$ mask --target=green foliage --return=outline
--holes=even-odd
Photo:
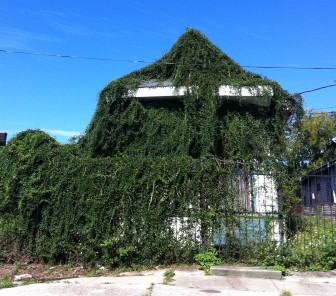
[[[334,223],[328,219],[316,217],[305,218],[307,219],[302,219],[301,224],[301,229],[294,235],[295,243],[288,250],[288,255],[285,261],[286,266],[295,266],[301,269],[312,270],[329,270],[336,267],[336,258],[335,245],[336,241],[335,236],[336,229]]]
[[[283,153],[284,138],[288,119],[296,114],[301,107],[299,100],[291,97],[274,82],[244,70],[216,47],[198,31],[188,30],[177,42],[170,51],[154,64],[112,82],[101,91],[96,111],[84,136],[71,141],[70,145],[61,145],[42,131],[30,130],[20,133],[0,151],[0,261],[23,254],[32,260],[63,263],[70,262],[80,262],[86,265],[102,264],[108,267],[126,267],[143,264],[150,266],[157,264],[191,263],[202,246],[203,250],[212,245],[212,231],[220,222],[227,226],[228,233],[233,233],[239,222],[236,214],[243,210],[241,198],[237,192],[239,173],[262,169],[266,172],[274,171],[273,160]],[[151,81],[159,83],[170,81],[174,87],[187,86],[188,92],[175,102],[154,102],[140,103],[132,94],[142,83]],[[274,94],[263,97],[269,105],[262,104],[257,100],[253,102],[219,97],[218,89],[221,84],[239,87],[271,86]],[[205,269],[217,260],[215,254],[206,253],[199,257]],[[234,237],[228,242],[246,256],[248,248],[243,246]]]
[[[189,156],[197,158],[211,154],[223,159],[244,159],[267,158],[270,152],[279,154],[284,144],[284,133],[288,118],[298,112],[301,102],[296,98],[292,98],[275,83],[260,76],[244,70],[199,32],[189,28],[179,39],[169,52],[153,64],[110,83],[101,91],[96,111],[86,132],[79,142],[92,156],[111,156],[121,154],[150,156]],[[188,92],[178,100],[171,102],[165,100],[141,103],[131,95],[141,84],[150,81],[160,84],[169,81],[176,87],[189,87]],[[266,85],[272,87],[274,95],[269,94],[250,103],[243,99],[218,97],[218,89],[220,85],[230,85],[234,87],[252,87]],[[266,100],[270,106],[262,104],[259,100]]]
[[[274,268],[273,269],[278,271],[282,271],[281,272],[283,276],[287,276],[289,274],[287,269],[282,265],[276,265],[272,267]]]
[[[210,275],[210,267],[220,263],[221,262],[219,258],[217,256],[216,252],[212,250],[213,251],[208,251],[204,253],[197,254],[195,257],[195,260],[198,265],[199,265],[199,269],[204,270],[204,271],[206,275]]]
[[[224,158],[238,161],[243,159],[247,162],[250,162],[256,159],[261,160],[265,159],[267,154],[270,154],[270,150],[271,137],[264,125],[263,120],[255,118],[249,114],[241,114],[237,113],[233,113],[227,116],[226,122],[221,125],[222,135],[222,147],[225,147],[224,152]]]
[[[16,258],[16,253],[17,249],[15,244],[16,238],[17,229],[16,224],[17,222],[14,220],[12,215],[8,214],[1,216],[0,217],[0,262],[4,262],[5,261],[10,262],[14,262]]]
[[[0,289],[9,288],[14,287],[14,284],[8,280],[6,279],[0,279]]]
[[[173,276],[174,278],[175,274],[174,270],[170,269],[170,270],[165,271],[164,276],[163,274],[164,278],[163,284],[167,285],[171,283],[173,280]]]
[[[329,243],[325,245],[321,248],[319,256],[321,261],[320,262],[320,263],[322,270],[326,271],[335,269],[336,267],[336,257],[335,242],[333,243]]]
[[[336,158],[336,146],[332,140],[336,134],[336,119],[335,114],[319,113],[321,114],[306,114],[293,128],[289,135],[288,150],[288,161],[290,166],[303,169],[305,171],[317,168],[322,165],[335,158]]]
[[[266,256],[263,261],[264,265],[269,266],[274,266],[285,273],[287,269],[312,270],[321,270],[326,271],[336,268],[336,253],[335,249],[336,237],[336,227],[335,223],[326,218],[316,217],[305,217],[301,219],[300,226],[296,232],[290,234],[285,245],[275,249]]]
[[[238,210],[239,204],[233,202],[237,197],[232,191],[230,183],[242,167],[219,161],[214,158],[203,158],[196,160],[190,157],[141,157],[121,156],[110,158],[91,158],[81,154],[71,145],[61,146],[40,131],[29,131],[12,140],[0,153],[0,214],[1,255],[4,261],[10,256],[11,250],[16,250],[17,255],[22,253],[34,260],[64,263],[73,261],[88,265],[99,263],[109,267],[130,266],[136,264],[152,265],[157,264],[190,263],[199,249],[200,238],[195,239],[195,235],[200,235],[196,227],[201,226],[201,235],[211,244],[210,233],[215,217],[224,221],[231,219],[233,211]],[[176,223],[181,224],[180,234],[176,234]],[[34,150],[30,149],[31,143],[42,143],[34,146]]]

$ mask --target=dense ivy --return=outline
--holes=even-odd
[[[196,158],[207,155],[214,155],[221,158],[231,157],[232,152],[225,144],[229,141],[226,136],[228,127],[239,117],[239,125],[246,130],[250,128],[252,122],[254,132],[269,135],[260,144],[269,149],[263,149],[246,147],[246,140],[239,143],[239,150],[246,150],[239,157],[254,159],[263,151],[277,153],[284,140],[284,133],[288,118],[301,110],[300,101],[281,89],[278,84],[251,72],[246,71],[233,61],[199,32],[195,30],[189,29],[180,38],[168,53],[151,65],[112,82],[103,89],[100,95],[97,109],[81,143],[93,156],[112,156],[118,154],[153,156],[176,155],[188,155]],[[184,86],[189,88],[188,93],[179,100],[173,104],[166,101],[162,102],[140,103],[132,96],[132,92],[142,84],[150,81],[161,82],[170,81],[176,87]],[[248,104],[243,100],[218,97],[218,89],[220,85],[230,85],[236,87],[254,87],[262,85],[267,85],[272,87],[274,95],[269,94],[259,99],[269,101],[270,107],[263,106],[258,100]],[[253,142],[253,133],[250,138]]]
[[[14,236],[11,247],[19,250],[32,258],[49,262],[66,262],[70,260],[86,263],[99,262],[111,266],[128,265],[138,263],[154,264],[180,262],[190,262],[202,243],[211,244],[209,239],[210,231],[217,221],[226,221],[232,223],[231,213],[239,211],[240,204],[231,184],[237,174],[243,167],[219,162],[215,159],[194,159],[188,156],[176,157],[140,157],[124,156],[101,158],[93,158],[77,155],[77,150],[70,146],[61,146],[41,131],[28,131],[20,134],[9,142],[8,146],[0,151],[0,160],[2,164],[0,171],[0,226],[2,239]],[[181,234],[176,234],[176,227],[180,228]]]
[[[61,145],[42,131],[30,130],[17,134],[0,153],[0,260],[15,257],[14,251],[36,260],[51,262],[79,261],[83,263],[101,263],[111,266],[138,264],[156,264],[192,261],[195,254],[213,244],[212,231],[224,225],[228,229],[234,229],[240,222],[236,213],[247,212],[238,193],[239,175],[259,170],[269,173],[273,168],[274,160],[282,151],[288,119],[297,114],[301,107],[300,102],[292,98],[274,82],[244,70],[216,47],[198,31],[188,29],[168,53],[154,64],[112,82],[102,90],[94,116],[84,136],[76,144]],[[140,84],[149,81],[163,82],[171,81],[175,87],[184,86],[189,87],[189,92],[176,102],[159,102],[140,103],[131,94]],[[257,102],[248,104],[238,99],[234,100],[217,96],[219,85],[248,86],[268,85],[273,87],[274,95],[265,97],[270,103],[268,108]],[[242,251],[243,246],[233,237],[228,236],[228,248],[234,245]],[[251,248],[246,254],[251,256]]]

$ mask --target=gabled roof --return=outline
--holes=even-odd
[[[181,87],[200,86],[205,84],[217,87],[227,85],[238,87],[243,86],[253,86],[274,85],[274,82],[264,78],[259,75],[245,70],[213,44],[202,34],[198,30],[189,29],[178,39],[169,52],[152,64],[112,82],[103,91],[108,91],[113,84],[121,84],[131,89],[150,87]]]
[[[323,174],[328,170],[333,167],[336,167],[336,159],[333,159],[331,160],[325,164],[316,169],[311,171],[305,176],[301,177],[301,181],[302,181],[311,177],[326,176],[321,174]]]
[[[300,109],[295,98],[291,98],[277,83],[245,70],[224,53],[197,30],[188,29],[162,58],[150,65],[111,82],[101,91],[96,111],[82,139],[83,145],[88,147],[93,155],[109,156],[130,151],[147,155],[165,155],[170,154],[199,156],[211,153],[222,156],[226,145],[217,130],[224,130],[229,121],[239,117],[243,121],[256,120],[256,129],[268,130],[270,137],[274,143],[278,143],[288,118],[293,113]],[[262,149],[252,148],[258,151],[257,155]]]

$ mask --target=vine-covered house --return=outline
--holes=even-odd
[[[284,90],[277,83],[245,70],[210,42],[206,37],[196,30],[189,29],[179,39],[169,52],[153,64],[114,81],[109,84],[101,91],[97,109],[81,143],[93,156],[104,156],[125,155],[148,157],[177,157],[186,156],[196,159],[207,157],[214,157],[223,161],[253,165],[255,169],[261,170],[260,162],[264,164],[274,161],[283,148],[284,132],[288,119],[296,110],[297,102]],[[255,173],[256,178],[242,178],[240,188],[245,188],[249,193],[240,194],[249,210],[256,209],[262,211],[261,202],[265,206],[264,211],[275,209],[276,191],[273,182],[266,176],[262,178],[262,174],[267,175],[271,173],[269,168],[265,172]],[[264,197],[252,197],[253,179],[259,180],[253,183],[264,183]],[[245,168],[242,173],[246,173]]]
[[[274,160],[280,159],[284,149],[287,121],[301,109],[300,102],[285,91],[275,82],[245,70],[210,42],[206,37],[196,30],[188,29],[162,58],[150,65],[111,82],[101,91],[95,113],[85,133],[78,143],[62,146],[44,132],[28,130],[17,135],[0,151],[0,237],[8,237],[0,247],[7,255],[16,249],[34,260],[50,262],[76,262],[105,264],[112,267],[146,263],[150,265],[192,262],[199,251],[215,244],[227,249],[228,256],[250,257],[257,243],[263,243],[266,237],[272,240],[279,240],[279,226],[276,214],[279,210],[277,193],[279,181]]]
[[[297,102],[275,82],[245,70],[226,55],[198,31],[189,29],[179,39],[168,53],[151,65],[111,82],[101,91],[97,108],[82,140],[82,144],[95,156],[110,156],[121,154],[151,156],[189,156],[196,158],[212,155],[221,159],[240,161],[249,161],[277,154],[281,148],[285,126],[290,115],[297,110]]]

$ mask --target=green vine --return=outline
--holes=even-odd
[[[244,70],[216,47],[204,36],[197,31],[189,29],[177,42],[170,51],[154,64],[112,82],[101,91],[96,111],[84,136],[76,143],[62,146],[42,131],[30,130],[17,134],[0,153],[0,260],[6,260],[22,254],[36,260],[50,262],[76,261],[85,264],[101,263],[111,267],[145,263],[149,265],[193,262],[195,254],[213,245],[213,231],[221,225],[227,225],[229,244],[247,250],[230,234],[240,222],[236,214],[244,209],[237,188],[240,174],[256,170],[273,171],[274,160],[282,151],[288,119],[301,108],[300,102],[292,98],[274,82]],[[187,86],[189,90],[180,100],[142,103],[131,95],[141,84],[152,80],[159,84],[169,81],[176,87]],[[275,95],[263,98],[270,104],[246,103],[239,99],[221,98],[218,94],[219,85],[231,85],[237,87],[271,86]]]
[[[196,158],[207,155],[214,155],[221,158],[231,159],[233,150],[225,145],[231,139],[227,139],[227,129],[239,119],[240,131],[249,129],[251,122],[256,127],[252,130],[268,136],[259,144],[269,149],[251,149],[246,146],[246,141],[238,142],[239,149],[244,151],[243,156],[239,155],[240,160],[247,157],[251,159],[260,156],[260,152],[264,151],[263,157],[267,157],[271,153],[278,153],[284,141],[284,133],[288,118],[301,110],[301,102],[291,97],[274,82],[260,76],[244,70],[214,45],[204,36],[196,30],[189,29],[179,39],[169,52],[153,64],[110,83],[101,92],[96,112],[80,144],[94,156],[111,156],[120,154],[149,156],[182,155]],[[151,81],[159,84],[168,81],[176,87],[188,87],[188,93],[173,103],[165,101],[159,102],[141,103],[132,96],[132,92],[142,84]],[[254,87],[262,85],[271,86],[275,95],[259,99],[269,101],[268,107],[257,101],[248,104],[239,99],[222,98],[218,96],[218,88],[222,85],[230,85],[234,87]],[[235,137],[231,131],[230,137]]]

